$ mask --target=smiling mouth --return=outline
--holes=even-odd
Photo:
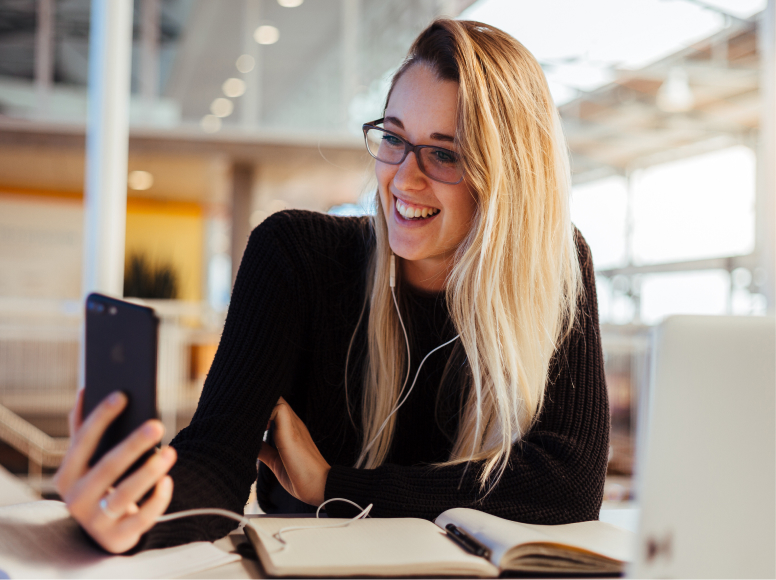
[[[410,206],[399,199],[395,197],[395,204],[397,212],[405,219],[410,220],[421,220],[426,219],[435,215],[440,211],[439,209],[430,207],[416,207]]]

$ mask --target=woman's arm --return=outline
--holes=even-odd
[[[190,424],[177,435],[171,444],[179,458],[170,473],[174,482],[174,493],[167,513],[202,507],[222,508],[242,514],[252,482],[256,480],[257,468],[256,463],[269,417],[279,398],[287,393],[301,369],[299,337],[303,335],[304,307],[291,265],[294,261],[284,254],[284,244],[278,242],[279,236],[285,235],[285,218],[273,215],[252,233],[237,276],[224,329],[214,361],[208,374],[196,412]],[[179,544],[196,540],[216,540],[229,532],[237,524],[225,518],[200,515],[157,525],[145,536],[140,547],[145,549]]]
[[[548,386],[544,407],[536,424],[523,440],[515,446],[507,469],[496,487],[484,497],[478,486],[476,466],[461,465],[435,469],[427,467],[408,467],[389,464],[370,470],[334,465],[329,472],[325,492],[326,499],[337,497],[347,498],[363,506],[373,502],[372,515],[386,517],[421,517],[431,519],[449,508],[468,506],[510,519],[531,523],[554,524],[597,519],[601,503],[608,451],[609,415],[600,338],[593,268],[589,250],[580,235],[578,245],[585,292],[582,300],[578,326],[554,359],[550,374],[555,380]],[[350,511],[337,503],[326,506],[330,515],[343,515]]]

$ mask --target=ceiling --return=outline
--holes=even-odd
[[[727,28],[713,36],[657,62],[635,71],[620,71],[614,81],[598,89],[585,93],[560,107],[565,133],[572,153],[574,181],[580,183],[615,174],[625,175],[630,171],[644,166],[735,144],[755,145],[760,118],[760,68],[756,22],[745,22]],[[694,101],[688,110],[671,112],[660,107],[659,93],[670,75],[678,70],[684,75]]]
[[[160,130],[158,137],[172,153],[185,150],[194,140],[211,139],[210,149],[239,152],[242,139],[279,142],[293,137],[298,144],[315,147],[347,134],[349,115],[361,122],[381,103],[386,75],[399,64],[413,38],[433,18],[442,13],[459,13],[473,2],[467,0],[306,0],[298,8],[284,8],[273,0],[160,0],[159,97],[179,108],[179,126]],[[757,16],[746,19],[730,16],[718,31],[641,68],[614,67],[609,81],[589,90],[576,90],[576,97],[559,106],[573,161],[574,181],[580,183],[615,174],[625,174],[640,166],[737,143],[753,144],[759,122],[760,100],[760,65],[757,48]],[[3,88],[15,82],[17,102],[25,102],[24,83],[33,91],[35,15],[36,0],[0,0],[0,119],[3,112]],[[56,0],[56,47],[55,88],[69,89],[71,102],[80,93],[84,110],[88,46],[89,0]],[[235,108],[217,135],[204,135],[198,125],[227,78],[241,76],[234,65],[238,56],[247,51],[257,56],[258,92],[233,99]],[[695,100],[690,110],[670,113],[658,106],[658,94],[671,73],[680,69]],[[280,30],[279,42],[261,47],[252,40],[252,31],[261,24],[271,24]],[[137,93],[139,81],[140,1],[135,0],[135,50],[133,54],[133,90]],[[345,54],[346,6],[355,11],[354,49]],[[257,126],[247,125],[244,109],[251,105],[259,112]],[[660,5],[700,4],[702,0],[665,0]],[[504,0],[489,0],[475,4],[463,15],[476,14],[479,7]],[[348,80],[342,70],[349,66],[353,77]],[[530,6],[522,0],[514,0],[514,6]],[[355,137],[349,147],[361,149]],[[720,0],[704,3],[722,5]],[[747,0],[753,7],[758,0]]]
[[[197,125],[209,112],[214,98],[223,97],[222,85],[229,77],[243,78],[249,84],[245,95],[232,99],[234,112],[223,120],[224,127],[244,130],[277,129],[323,133],[346,131],[351,100],[368,91],[371,85],[399,65],[413,39],[434,18],[442,14],[456,15],[474,0],[308,0],[294,8],[284,8],[275,0],[160,0],[160,35],[158,47],[158,95],[168,109],[175,109],[174,125]],[[37,0],[0,0],[0,115],[36,117],[34,93],[35,38]],[[55,0],[54,94],[66,93],[71,101],[79,96],[72,91],[79,88],[83,106],[68,109],[85,112],[85,90],[88,68],[89,0]],[[141,85],[142,2],[135,0],[132,90],[137,96]],[[259,25],[274,25],[280,32],[279,40],[273,45],[257,45],[252,34]],[[234,63],[244,52],[256,56],[257,64],[253,71],[240,73]],[[257,122],[252,126],[246,123],[245,108],[256,109]],[[2,84],[14,89],[14,96],[3,95]],[[26,81],[29,95],[20,93]]]
[[[544,0],[537,2],[526,0],[479,0],[460,16],[495,25],[512,35],[528,48],[542,65],[556,104],[562,105],[583,93],[597,89],[615,80],[619,72],[637,70],[685,49],[731,26],[756,19],[766,5],[766,0],[619,0]]]

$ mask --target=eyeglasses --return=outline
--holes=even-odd
[[[429,145],[414,145],[395,133],[376,126],[384,122],[384,118],[363,125],[366,146],[371,156],[381,162],[393,165],[400,165],[410,152],[414,152],[421,172],[433,180],[448,184],[459,184],[463,179],[463,169],[461,165],[459,154],[451,150]]]

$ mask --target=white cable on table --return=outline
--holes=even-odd
[[[317,520],[320,515],[320,510],[328,503],[335,501],[342,501],[351,504],[361,510],[359,514],[347,521],[334,524],[319,526],[291,526],[282,528],[272,536],[273,538],[281,543],[284,550],[288,543],[282,536],[283,533],[307,529],[316,529],[345,527],[354,521],[368,517],[368,516],[374,504],[369,504],[365,509],[354,502],[344,498],[331,498],[318,506],[315,516]],[[217,508],[198,508],[173,513],[160,516],[156,519],[157,524],[187,517],[209,515],[220,516],[232,519],[239,522],[244,525],[249,525],[251,520],[234,512],[228,510]],[[255,529],[260,533],[266,533],[256,527]]]

